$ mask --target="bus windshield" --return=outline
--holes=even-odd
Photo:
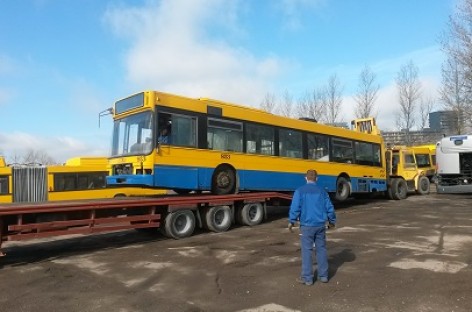
[[[151,111],[148,111],[115,120],[114,125],[111,157],[118,156],[142,154],[150,154],[153,148],[152,113]]]

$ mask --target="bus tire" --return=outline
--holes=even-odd
[[[338,201],[344,201],[349,197],[351,190],[350,184],[348,180],[347,179],[343,177],[339,177],[337,180],[336,184],[336,188],[335,199]]]
[[[212,193],[219,195],[234,194],[236,189],[236,176],[235,172],[231,167],[226,165],[223,165],[216,168],[213,175],[212,180]]]
[[[238,222],[242,225],[250,226],[254,226],[259,224],[263,221],[264,217],[264,209],[262,204],[260,203],[249,203],[247,204],[246,204],[238,210],[237,215],[238,213],[238,219],[237,217]]]
[[[170,238],[179,239],[191,236],[195,228],[196,222],[194,213],[190,210],[182,210],[169,213],[165,216],[163,231],[164,229],[164,235]]]
[[[407,184],[405,180],[401,178],[395,178],[397,179],[393,179],[391,193],[392,191],[392,198],[395,200],[401,200],[406,198],[407,196],[408,188]]]
[[[232,223],[232,215],[231,210],[229,206],[214,206],[207,209],[204,214],[204,227],[209,230],[213,232],[223,232],[227,231],[230,227]]]
[[[421,195],[426,195],[430,193],[430,182],[427,176],[421,176],[418,181],[418,186],[417,193]]]

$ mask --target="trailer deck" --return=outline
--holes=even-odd
[[[244,193],[225,195],[202,194],[185,196],[175,195],[153,198],[118,198],[112,199],[33,203],[22,204],[18,203],[0,205],[0,256],[4,255],[1,250],[2,241],[15,241],[62,235],[99,233],[130,229],[157,228],[163,228],[167,236],[177,239],[192,235],[195,225],[215,231],[226,231],[235,220],[246,225],[254,225],[266,218],[266,207],[268,203],[276,205],[280,202],[286,202],[291,199],[291,195],[283,193],[271,192]],[[246,218],[236,216],[246,214]],[[258,214],[257,220],[253,219]],[[166,222],[168,226],[164,228]]]

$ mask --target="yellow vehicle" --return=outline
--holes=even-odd
[[[111,174],[107,179],[107,184],[116,186],[135,185],[171,189],[179,193],[194,191],[210,191],[215,194],[228,194],[243,191],[292,191],[305,183],[304,176],[307,169],[314,168],[319,172],[318,182],[339,201],[344,200],[353,194],[386,191],[387,187],[383,141],[373,119],[364,120],[353,130],[319,124],[314,121],[300,120],[279,116],[260,110],[210,99],[194,99],[153,91],[145,91],[117,101],[113,108],[114,129],[111,157],[109,161]]]
[[[411,148],[414,152],[418,168],[425,171],[425,175],[429,178],[431,183],[435,179],[436,173],[436,147],[435,143],[430,145],[412,146]]]
[[[8,194],[9,193],[9,189],[11,172],[10,168],[7,167],[6,164],[5,160],[3,156],[0,156],[0,203],[5,202],[7,202],[12,201],[11,200]]]
[[[403,146],[389,147],[386,152],[387,172],[389,177],[388,182],[389,185],[388,190],[388,196],[392,199],[402,199],[406,198],[409,192],[415,192],[422,195],[430,194],[430,181],[426,174],[426,170],[418,167],[415,155],[414,148]]]
[[[70,159],[63,165],[39,166],[40,165],[24,166],[0,167],[0,202],[6,203],[17,202],[36,202],[70,200],[109,198],[131,196],[150,196],[154,195],[165,194],[167,191],[154,189],[136,187],[114,188],[108,188],[106,184],[107,168],[107,158],[103,157],[78,157]]]

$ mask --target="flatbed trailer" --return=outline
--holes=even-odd
[[[267,217],[267,205],[288,205],[292,197],[291,194],[272,192],[261,192],[257,193],[243,193],[224,195],[203,194],[182,196],[175,195],[152,198],[120,198],[97,200],[87,200],[56,202],[0,204],[0,257],[5,255],[1,249],[3,241],[15,241],[74,234],[88,234],[133,229],[159,229],[168,237],[178,239],[191,236],[196,226],[204,228],[214,232],[223,232],[227,230],[235,223],[243,225],[252,226],[259,224]]]

